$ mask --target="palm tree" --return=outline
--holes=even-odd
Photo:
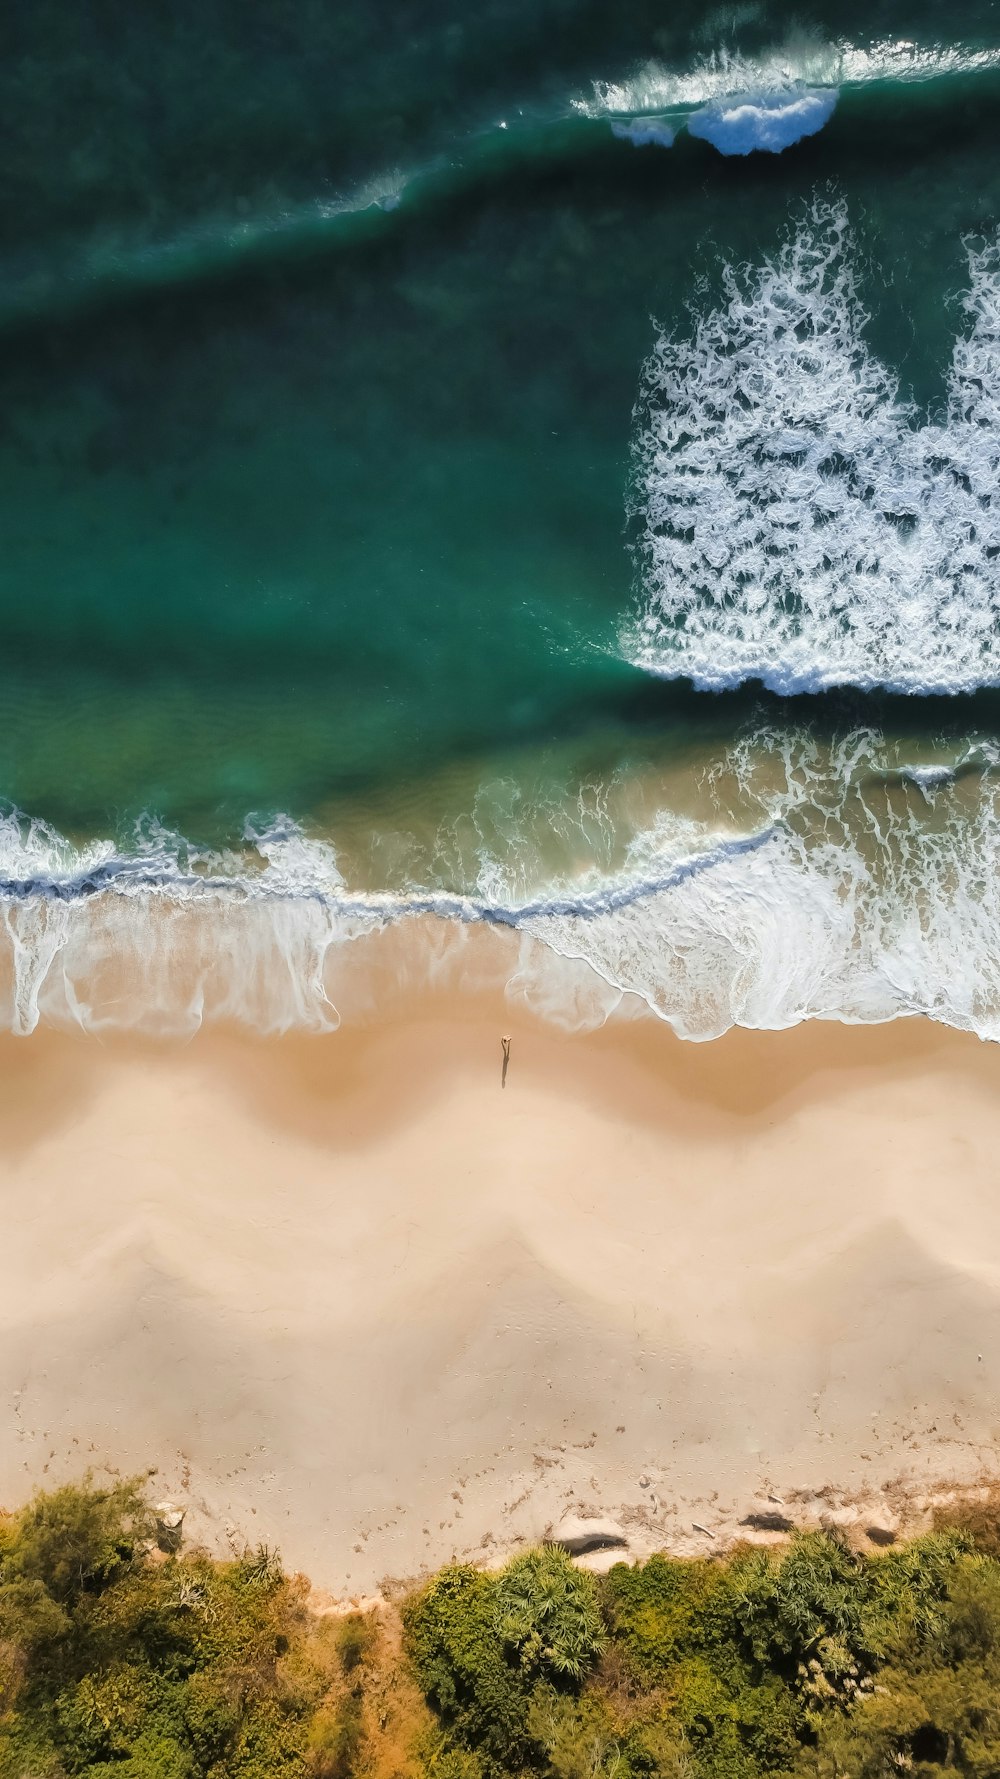
[[[566,1552],[553,1546],[516,1558],[499,1580],[495,1621],[498,1635],[527,1673],[547,1672],[553,1677],[579,1681],[604,1647],[605,1636],[592,1577],[576,1570]]]

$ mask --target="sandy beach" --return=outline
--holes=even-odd
[[[2,1042],[0,1345],[0,1500],[16,1505],[37,1485],[94,1471],[156,1469],[154,1493],[187,1509],[187,1530],[218,1548],[264,1540],[334,1593],[351,1596],[466,1554],[490,1559],[577,1511],[615,1515],[635,1548],[705,1549],[773,1495],[794,1519],[858,1498],[894,1514],[905,1495],[993,1470],[1000,1412],[1000,1052],[922,1020],[866,1029],[816,1025],[687,1045],[650,1019],[571,1038],[513,1011],[501,996],[440,993],[395,1008],[391,1022],[279,1042],[205,1033],[184,1047],[46,1033]],[[501,1034],[512,1036],[508,1086],[500,1089]]]

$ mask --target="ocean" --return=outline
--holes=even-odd
[[[691,1040],[814,1017],[862,1022],[919,1014],[1000,1037],[1000,358],[1000,26],[986,4],[838,6],[685,6],[545,0],[374,6],[178,0],[135,10],[43,0],[3,23],[4,180],[0,181],[0,696],[0,1022],[22,1034],[49,1023],[186,1035],[213,1018],[269,1032],[315,1030],[391,1008],[400,985],[494,981],[567,1030],[653,1014]]]

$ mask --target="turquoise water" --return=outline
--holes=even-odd
[[[801,894],[853,905],[852,872],[876,871],[881,926],[904,904],[924,958],[877,990],[852,926],[823,995],[806,986],[729,1005],[744,1024],[925,1010],[992,1031],[993,989],[979,980],[951,1002],[949,946],[992,945],[980,882],[993,883],[993,738],[1000,730],[1000,567],[994,584],[994,372],[1000,386],[991,250],[1000,217],[1000,36],[988,7],[929,7],[840,8],[804,29],[779,7],[675,8],[573,4],[397,7],[390,30],[372,9],[321,4],[72,9],[61,0],[15,16],[0,74],[9,155],[0,193],[0,621],[0,792],[11,808],[5,873],[15,935],[11,1022],[68,1016],[52,985],[68,956],[51,908],[92,898],[94,859],[128,866],[116,918],[134,925],[142,896],[183,900],[200,874],[212,878],[219,956],[228,957],[226,884],[319,900],[336,928],[345,894],[471,896],[461,918],[528,918],[525,899],[664,882],[677,863],[781,825],[804,801],[823,811],[856,795],[848,736],[875,734],[876,773],[936,763],[960,779],[904,780],[905,871],[881,816],[821,866],[829,821],[806,821],[778,887],[729,886],[744,921]],[[589,905],[537,942],[698,1036],[728,1022],[694,1013],[672,969],[680,917],[652,897],[653,929],[633,945],[621,923],[598,949]],[[806,87],[838,99],[822,130],[778,152],[725,156],[686,127],[705,103]],[[829,279],[850,281],[846,297],[796,287],[794,365],[758,321],[784,244],[828,240],[831,215],[842,219]],[[683,453],[706,450],[715,480],[690,512],[671,494]],[[675,143],[637,149],[610,128],[651,114]],[[696,1001],[725,1002],[724,968],[706,939]],[[984,255],[978,324],[963,307],[970,239]],[[285,835],[281,882],[261,876],[259,835]],[[767,949],[751,919],[740,968],[768,975]],[[838,537],[836,565],[802,548],[802,525]],[[643,366],[669,336],[671,376],[653,390]],[[83,913],[71,973],[79,989],[93,963]],[[955,383],[955,340],[975,336],[977,360]],[[740,764],[750,750],[770,787],[763,803]],[[711,322],[714,358],[709,382],[696,338]],[[807,434],[815,487],[796,494]]]

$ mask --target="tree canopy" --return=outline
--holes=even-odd
[[[557,1546],[524,1552],[496,1572],[461,1564],[444,1569],[395,1607],[364,1615],[316,1610],[304,1578],[286,1576],[275,1554],[261,1547],[231,1561],[157,1547],[155,1522],[140,1484],[56,1489],[0,1520],[0,1779],[614,1779],[944,1779],[995,1779],[1000,1772],[1000,1517],[989,1503],[955,1511],[953,1524],[883,1550],[861,1553],[838,1534],[805,1533],[777,1547],[741,1547],[727,1558],[618,1564],[603,1578],[583,1572]]]

